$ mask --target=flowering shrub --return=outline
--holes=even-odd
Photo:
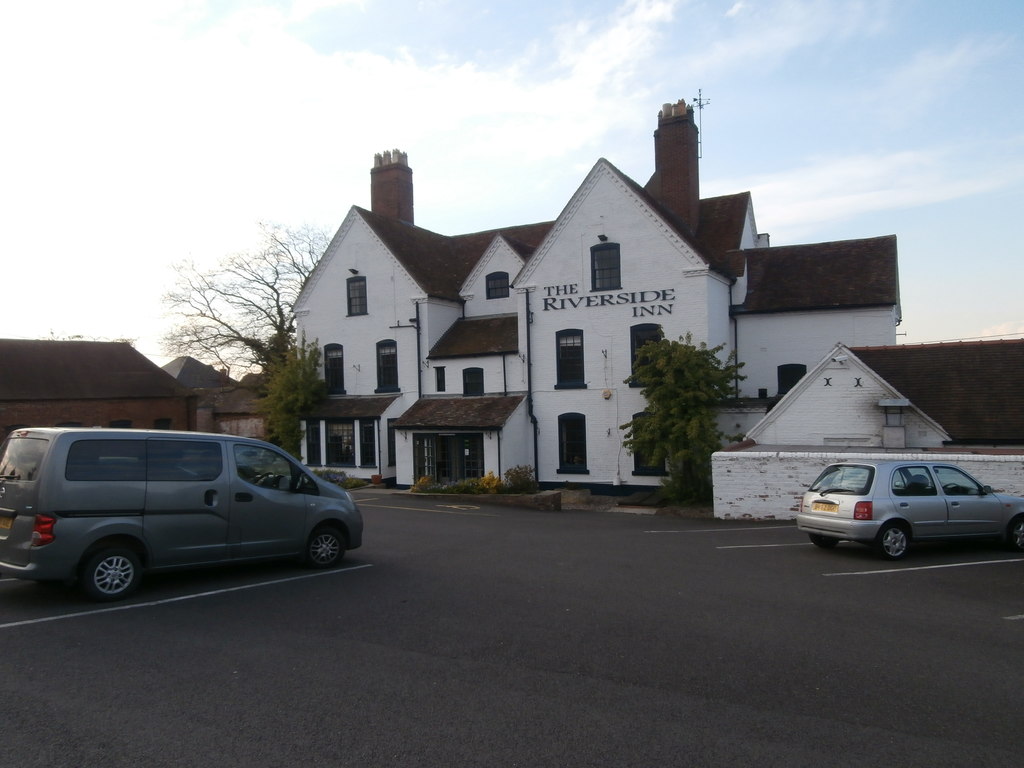
[[[367,481],[359,478],[349,477],[344,471],[330,468],[328,469],[312,469],[311,471],[320,478],[327,482],[332,483],[348,490],[354,489],[367,485]]]
[[[498,493],[502,488],[502,483],[500,478],[494,475],[493,471],[488,471],[486,475],[479,479],[478,483],[481,493]]]
[[[504,482],[490,470],[482,478],[469,478],[447,485],[439,485],[433,477],[425,476],[418,479],[411,489],[413,493],[486,494],[506,493],[519,494],[536,493],[538,489],[532,467],[524,465],[511,468],[506,471]]]

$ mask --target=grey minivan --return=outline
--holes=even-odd
[[[28,580],[78,582],[91,599],[115,601],[135,591],[144,572],[279,558],[297,558],[318,569],[338,565],[346,551],[361,546],[363,524],[360,510],[345,489],[322,481],[278,447],[258,440],[228,435],[151,430],[62,428],[18,428],[0,446],[0,574]]]

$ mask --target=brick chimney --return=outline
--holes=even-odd
[[[396,149],[376,154],[374,160],[374,166],[371,170],[371,210],[375,213],[402,221],[410,224],[414,224],[413,203],[413,191],[412,172],[408,165],[407,154]]]
[[[699,217],[698,131],[694,121],[693,107],[687,105],[683,99],[675,104],[664,104],[658,119],[658,129],[654,132],[655,146],[655,171],[645,187],[646,191],[684,221],[694,233],[697,228]]]

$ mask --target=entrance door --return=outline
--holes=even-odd
[[[417,448],[417,476],[425,475],[434,478],[439,484],[447,485],[471,478],[481,478],[484,473],[483,435],[479,433],[418,435],[415,437]]]

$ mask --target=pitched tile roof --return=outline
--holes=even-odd
[[[0,400],[42,400],[117,399],[159,397],[181,397],[189,395],[191,391],[178,383],[173,377],[128,344],[117,342],[0,339]]]
[[[235,383],[224,373],[189,356],[180,356],[161,367],[183,385],[190,388],[214,388],[228,386]]]
[[[453,324],[429,352],[428,357],[433,359],[449,357],[474,356],[518,352],[518,316],[513,314],[459,319]]]
[[[355,396],[324,398],[307,416],[315,418],[360,419],[379,418],[393,402],[397,399],[398,395],[388,395],[386,396]]]
[[[899,303],[896,236],[891,235],[874,238],[765,248],[748,249],[741,252],[746,258],[748,279],[747,294],[738,312],[767,312],[895,305]]]
[[[917,407],[941,425],[956,443],[1024,443],[1024,339],[1018,340],[970,342],[851,348],[854,354],[909,399]]]
[[[503,396],[441,397],[423,397],[414,404],[393,423],[395,427],[403,429],[417,428],[444,429],[476,429],[495,430],[503,427],[511,415],[524,399],[525,395]]]
[[[553,222],[516,226],[457,236],[446,236],[357,207],[357,211],[413,278],[429,295],[455,300],[459,300],[459,292],[465,280],[484,252],[497,236],[504,236],[522,257],[529,258],[553,226]]]
[[[751,197],[749,191],[735,194],[703,199],[700,202],[698,227],[696,238],[702,254],[715,270],[729,277],[736,277],[743,274],[745,263],[742,253],[736,252],[742,247],[742,239],[748,211],[751,205]]]

